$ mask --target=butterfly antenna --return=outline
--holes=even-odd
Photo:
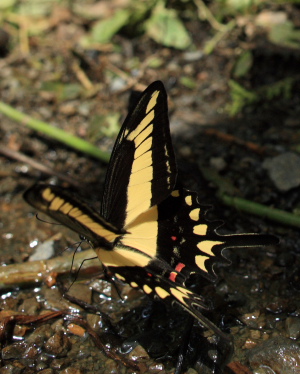
[[[37,212],[36,216],[37,217],[35,218],[41,222],[53,225],[62,225],[59,223],[55,222],[51,222],[44,220],[40,218],[39,217]]]

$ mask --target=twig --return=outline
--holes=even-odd
[[[12,159],[14,159],[28,164],[37,170],[48,175],[55,176],[73,186],[79,189],[82,185],[83,184],[78,181],[77,181],[73,178],[69,177],[65,174],[60,173],[49,167],[27,156],[22,153],[15,151],[1,144],[0,151],[3,155]]]
[[[273,221],[278,222],[282,224],[300,228],[300,216],[294,215],[294,214],[277,209],[265,206],[261,204],[237,197],[230,196],[225,194],[218,194],[218,196],[222,201],[226,205],[234,207],[239,210],[259,216],[265,218],[267,218]]]
[[[14,264],[0,267],[0,289],[7,289],[27,286],[44,282],[49,275],[56,273],[59,275],[70,273],[70,265],[72,261],[73,254],[65,256],[59,256],[48,260],[27,262],[20,264]],[[94,257],[96,253],[92,250],[88,250],[77,253],[75,257],[72,270],[77,270],[81,264],[83,260]],[[98,272],[101,265],[98,259],[95,259],[88,262],[83,266],[84,270],[97,267]]]
[[[213,51],[216,46],[227,34],[229,32],[235,27],[237,21],[233,20],[227,23],[223,29],[218,32],[217,32],[215,36],[206,43],[203,49],[205,54],[209,54],[213,52]]]
[[[245,141],[233,135],[222,132],[216,129],[208,129],[204,130],[204,133],[211,136],[215,136],[220,139],[224,141],[237,144],[246,147],[250,150],[254,152],[259,154],[263,154],[267,152],[268,151],[266,147],[262,146],[259,145],[253,142],[247,141]]]
[[[229,206],[234,207],[239,210],[248,213],[275,221],[285,225],[296,227],[300,228],[300,216],[298,216],[288,212],[270,207],[244,199],[240,197],[236,197],[236,188],[227,180],[226,180],[213,170],[209,168],[201,167],[201,171],[204,177],[208,180],[212,182],[217,186],[218,190],[217,195],[220,200],[225,204]]]
[[[77,78],[86,90],[91,91],[95,88],[94,87],[92,83],[89,79],[84,71],[82,70],[77,62],[74,62],[72,65],[72,69],[75,74]]]
[[[103,343],[101,338],[105,336],[103,333],[101,337],[89,326],[89,325],[87,321],[82,318],[68,314],[66,314],[65,318],[85,328],[97,347],[103,351],[107,357],[111,359],[120,363],[126,367],[137,372],[141,371],[140,370],[139,365],[133,361],[128,360],[120,355],[121,354],[117,352],[115,348],[111,348],[110,345],[111,344],[107,345]]]
[[[55,139],[77,150],[85,153],[89,155],[97,158],[104,162],[108,162],[110,158],[110,153],[102,151],[98,148],[90,143],[82,139],[68,133],[63,130],[50,125],[42,121],[34,119],[29,116],[22,113],[8,105],[0,101],[0,113],[2,113],[8,117],[34,130],[38,131]]]
[[[219,31],[223,31],[226,27],[226,25],[224,25],[217,21],[215,17],[214,17],[212,13],[202,0],[194,0],[194,2],[198,9],[198,15],[201,20],[205,20],[215,29]]]

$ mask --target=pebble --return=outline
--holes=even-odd
[[[49,259],[54,256],[55,253],[54,248],[54,240],[49,240],[47,241],[46,241],[36,247],[34,253],[29,257],[29,261],[38,261],[45,260]]]
[[[278,337],[272,338],[247,352],[247,356],[251,367],[253,370],[264,369],[270,369],[265,373],[295,374],[299,372],[300,362],[300,347],[295,343],[289,339],[281,336],[276,336]]]
[[[145,349],[140,345],[137,345],[129,354],[129,356],[128,356],[130,360],[137,361],[137,360],[149,358],[149,356]]]
[[[72,323],[71,322],[68,326],[68,331],[73,334],[78,336],[83,337],[85,333],[86,330],[84,329],[80,326],[76,324]]]
[[[61,371],[60,370],[60,374],[80,374],[84,373],[82,371],[78,369],[73,367],[70,367],[65,369]]]
[[[61,331],[59,331],[49,338],[45,345],[45,348],[47,352],[48,353],[55,356],[56,357],[62,357],[66,356],[68,352],[71,347],[71,344],[68,337]]]
[[[69,288],[68,294],[86,303],[91,304],[92,302],[92,292],[89,286],[79,283],[74,283],[70,289]]]
[[[294,339],[294,340],[299,339],[300,335],[300,318],[298,317],[288,317],[285,322],[285,327],[289,338]]]
[[[1,368],[0,369],[0,374],[20,374],[22,370],[22,368],[17,368],[14,366],[10,364],[9,364],[7,365],[6,365]]]
[[[54,332],[50,325],[51,324],[43,324],[35,329],[27,338],[26,341],[29,343],[35,344],[40,347],[44,345],[44,342],[52,336]]]
[[[290,152],[285,153],[280,155],[273,158],[269,158],[264,161],[263,166],[268,172],[269,176],[278,190],[282,192],[286,192],[293,188],[300,186],[300,157],[294,153]]]
[[[257,322],[259,315],[260,317],[260,313],[259,311],[255,311],[251,313],[247,313],[242,316],[241,317],[242,322],[247,326],[253,328],[258,328],[258,324]]]
[[[7,346],[2,349],[2,359],[16,359],[27,358],[31,359],[37,357],[38,353],[38,349],[32,344],[28,344],[24,342],[16,342],[18,343],[14,343]]]
[[[40,308],[40,304],[37,301],[35,297],[30,298],[26,299],[25,299],[21,305],[19,306],[18,311],[24,313],[28,315],[35,315]]]

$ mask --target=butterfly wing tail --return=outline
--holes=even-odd
[[[277,237],[272,235],[266,234],[257,234],[239,234],[225,235],[217,234],[220,239],[224,243],[223,248],[232,248],[236,247],[240,248],[269,246],[270,245],[277,245],[279,241]]]
[[[203,327],[208,329],[214,332],[218,336],[225,341],[230,344],[232,343],[232,339],[229,335],[225,333],[199,311],[199,309],[208,309],[206,305],[203,302],[202,298],[195,293],[182,286],[170,287],[170,292],[173,297],[173,301],[179,304],[189,313],[196,319],[198,320]]]

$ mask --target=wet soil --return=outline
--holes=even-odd
[[[122,120],[127,111],[129,94],[132,88],[142,89],[158,78],[164,82],[168,93],[171,128],[179,170],[179,180],[185,187],[198,191],[200,202],[214,206],[209,212],[210,219],[219,219],[226,222],[219,231],[226,234],[249,232],[274,234],[281,240],[278,246],[260,249],[226,250],[231,265],[220,265],[215,270],[219,278],[215,284],[200,280],[203,295],[213,304],[213,310],[206,315],[233,337],[235,350],[230,356],[229,349],[177,307],[171,308],[150,300],[140,292],[120,284],[113,285],[104,278],[100,267],[91,271],[93,277],[84,273],[68,291],[87,304],[78,305],[77,300],[63,298],[63,286],[68,287],[74,280],[67,269],[61,277],[52,270],[25,288],[23,282],[13,287],[1,286],[1,330],[2,355],[0,373],[78,374],[83,373],[137,373],[136,363],[141,373],[173,373],[179,357],[183,359],[183,371],[187,373],[296,373],[300,366],[300,288],[299,283],[300,261],[300,229],[224,205],[218,198],[216,185],[204,177],[203,168],[208,167],[218,172],[224,186],[228,184],[238,197],[296,214],[300,206],[300,183],[282,191],[271,177],[264,163],[288,152],[297,153],[300,141],[300,87],[296,80],[288,97],[278,96],[272,100],[262,100],[246,107],[236,117],[230,117],[225,109],[231,102],[229,86],[237,51],[252,49],[254,58],[252,68],[240,82],[252,89],[298,74],[300,58],[299,50],[275,46],[256,30],[250,37],[241,26],[219,42],[211,54],[206,55],[202,52],[205,42],[211,38],[211,31],[206,23],[188,22],[186,26],[193,37],[198,55],[161,47],[143,35],[131,39],[121,34],[114,37],[114,46],[109,50],[83,50],[77,47],[76,31],[82,33],[82,26],[77,19],[59,22],[44,35],[30,37],[30,54],[21,54],[18,43],[0,58],[0,96],[2,101],[33,117],[43,120],[94,143],[102,149],[110,151],[116,135],[106,136],[90,125],[102,116],[116,112]],[[76,180],[77,188],[41,172],[24,162],[0,154],[0,248],[1,266],[24,264],[31,268],[29,259],[41,243],[49,241],[49,257],[64,256],[70,269],[69,255],[78,239],[77,235],[62,227],[37,220],[33,209],[23,201],[22,193],[38,179],[58,183],[81,195],[87,202],[98,208],[107,165],[33,131],[1,114],[0,131],[1,144],[26,155]],[[16,316],[40,316],[50,311],[63,311],[62,315],[46,321],[19,320]],[[74,69],[74,61],[87,76],[93,87],[89,92]],[[159,57],[163,64],[154,68],[145,63],[152,56]],[[183,75],[195,82],[191,88],[182,83]],[[61,83],[59,89],[49,89],[49,82]],[[285,168],[299,171],[300,165],[290,164]],[[69,89],[73,92],[64,96],[61,92]],[[288,6],[282,9],[290,14],[291,10]],[[224,368],[225,357],[230,364]],[[109,356],[103,355],[103,347]]]

